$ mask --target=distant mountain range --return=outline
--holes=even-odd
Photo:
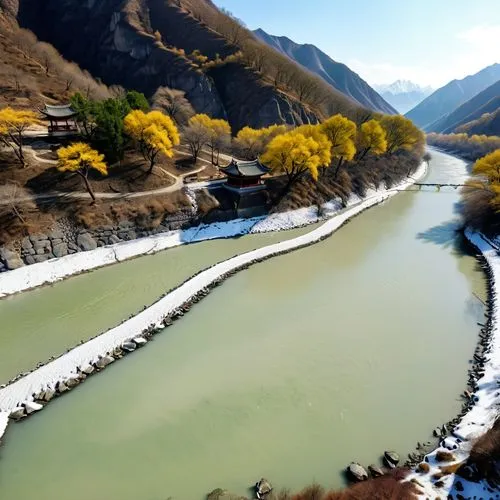
[[[403,114],[409,111],[422,101],[433,92],[432,86],[422,87],[408,80],[397,80],[391,84],[373,85],[374,89],[390,104],[398,111]]]
[[[461,80],[454,80],[434,92],[414,108],[405,115],[428,132],[437,131],[443,128],[449,128],[450,125],[443,125],[444,117],[495,83],[500,79],[500,64],[494,64],[473,75],[468,76]]]
[[[320,77],[333,87],[358,103],[375,111],[390,114],[397,114],[397,110],[392,106],[361,78],[346,65],[335,61],[315,46],[310,44],[299,44],[286,37],[270,35],[260,28],[254,31],[256,37],[276,50]]]
[[[499,80],[450,113],[444,116],[432,124],[432,130],[436,132],[445,133],[452,133],[464,125],[467,130],[467,124],[480,119],[484,114],[497,112],[500,108],[500,78]]]

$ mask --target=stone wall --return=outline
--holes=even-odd
[[[92,230],[76,227],[67,222],[60,222],[57,228],[46,232],[27,236],[12,246],[0,248],[0,272],[16,269],[23,266],[38,263],[76,253],[76,252],[93,250],[99,247],[115,244],[178,229],[186,228],[198,222],[198,219],[188,212],[180,212],[173,216],[169,216],[157,227],[153,229],[145,229],[130,221],[122,221],[116,225],[108,225]]]

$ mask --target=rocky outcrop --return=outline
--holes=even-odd
[[[315,117],[303,104],[284,94],[271,85],[262,83],[262,77],[241,63],[224,66],[212,74],[206,74],[190,61],[178,48],[189,54],[196,48],[213,59],[219,54],[222,58],[238,50],[213,29],[199,21],[184,9],[163,0],[111,0],[100,2],[92,0],[0,0],[0,6],[9,4],[10,11],[22,27],[30,29],[42,40],[53,44],[65,58],[75,62],[108,85],[119,85],[140,91],[150,96],[162,85],[183,90],[196,111],[216,117],[227,118],[235,132],[246,125],[258,127],[276,123],[300,124],[317,121]]]
[[[363,481],[368,479],[368,474],[364,467],[357,463],[352,462],[347,468],[347,470],[348,476],[352,479],[356,481]]]

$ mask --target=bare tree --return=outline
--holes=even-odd
[[[199,154],[204,146],[206,145],[209,140],[210,136],[209,132],[207,128],[197,124],[193,124],[195,125],[190,125],[184,128],[182,135],[183,142],[189,147],[194,162],[196,162],[198,158]]]
[[[194,116],[195,112],[192,106],[185,96],[184,92],[179,90],[166,87],[160,87],[153,96],[152,101],[152,108],[160,110],[172,118],[177,124],[181,126],[185,125],[192,116]]]

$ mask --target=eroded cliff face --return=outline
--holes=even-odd
[[[108,85],[120,85],[152,95],[160,85],[183,90],[197,112],[206,113],[216,117],[228,118],[235,132],[247,124],[257,127],[277,123],[305,123],[317,120],[300,103],[286,96],[271,86],[263,85],[251,70],[237,64],[222,67],[208,75],[195,67],[186,57],[167,48],[169,45],[184,49],[187,54],[197,49],[212,58],[217,54],[224,56],[236,51],[218,33],[196,20],[186,11],[164,0],[43,0],[0,0],[0,5],[16,19],[20,26],[31,30],[42,40],[53,44],[66,58],[75,62]],[[161,35],[162,43],[153,35],[157,30]]]

